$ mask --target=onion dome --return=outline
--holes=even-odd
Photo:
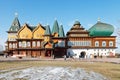
[[[74,25],[81,25],[79,21],[75,21]]]
[[[114,27],[112,25],[105,23],[103,23],[99,21],[89,29],[89,35],[92,36],[111,36],[111,35],[114,31]]]

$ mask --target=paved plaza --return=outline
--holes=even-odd
[[[2,56],[0,58],[0,62],[5,61],[75,61],[88,62],[109,62],[113,63],[120,64],[120,58],[97,58],[89,59],[85,59],[71,58],[66,58],[66,60],[63,58],[54,58],[56,59],[48,58],[32,58],[24,57],[20,59],[21,58],[13,57],[15,58],[11,57],[8,57],[6,58]]]

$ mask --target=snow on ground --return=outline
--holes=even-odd
[[[108,79],[100,74],[93,72],[94,71],[88,72],[83,69],[79,68],[74,69],[70,67],[32,67],[30,68],[20,70],[16,70],[4,73],[1,73],[0,76],[0,80],[108,80]]]

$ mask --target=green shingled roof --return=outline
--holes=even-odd
[[[9,30],[10,31],[18,31],[20,28],[20,23],[17,16],[16,18],[15,16],[15,18]]]
[[[60,25],[59,32],[59,37],[65,37],[64,30],[63,29],[63,25]]]
[[[54,33],[58,33],[59,31],[59,26],[57,21],[56,19],[53,25],[52,34]]]
[[[105,23],[103,23],[99,21],[100,22],[98,22],[89,29],[90,34],[89,32],[90,36],[110,36],[114,31],[114,27],[112,25]]]
[[[45,34],[43,35],[51,35],[51,31],[49,25],[46,26]]]

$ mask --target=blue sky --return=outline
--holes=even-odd
[[[107,23],[114,25],[115,29],[116,28],[120,26],[120,0],[0,0],[0,38],[0,44],[3,45],[7,38],[7,35],[6,31],[8,31],[10,27],[15,16],[15,12],[19,13],[18,14],[18,17],[21,24],[22,26],[24,23],[28,23],[31,25],[36,25],[39,23],[41,23],[43,25],[49,24],[51,27],[52,28],[54,20],[57,19],[59,24],[63,24],[63,25],[65,32],[65,33],[70,29],[73,24],[75,20],[79,20],[82,25],[85,29],[88,29],[97,22],[98,17],[101,18],[101,21]]]

